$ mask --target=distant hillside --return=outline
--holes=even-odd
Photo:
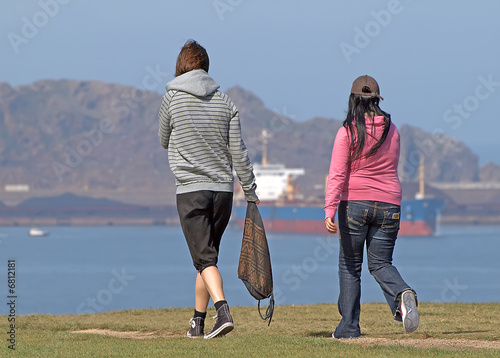
[[[96,199],[75,195],[71,193],[65,193],[58,196],[49,198],[39,197],[31,198],[21,203],[16,207],[21,208],[32,208],[34,207],[51,208],[57,207],[58,208],[77,207],[79,208],[92,207],[101,207],[122,206],[125,204],[118,202],[102,198]]]
[[[141,196],[143,192],[152,193],[149,201],[156,200],[160,202],[174,199],[174,179],[168,167],[167,153],[159,144],[157,138],[157,115],[161,100],[160,95],[130,87],[93,81],[48,80],[14,88],[5,83],[0,83],[0,176],[1,189],[5,184],[29,184],[32,190],[49,190],[55,192],[77,192],[98,190],[104,198],[106,193],[119,193],[112,198],[127,201],[128,196]],[[322,196],[335,134],[341,125],[340,119],[316,118],[303,122],[296,122],[286,116],[266,108],[258,97],[238,87],[227,91],[239,109],[245,141],[253,161],[259,162],[262,157],[261,131],[265,129],[273,135],[268,148],[268,160],[272,163],[283,163],[288,166],[306,168],[306,174],[298,182],[302,192],[310,196]],[[458,140],[445,136],[435,136],[410,126],[400,126],[402,141],[400,172],[402,179],[409,182],[417,180],[419,157],[424,154],[428,181],[474,181],[480,178],[477,156]],[[498,170],[490,166],[480,177],[497,177]]]
[[[414,127],[404,125],[400,127],[401,141],[401,153],[399,167],[400,178],[404,181],[414,181],[418,180],[418,174],[419,158],[423,155],[425,166],[425,175],[426,181],[433,182],[469,182],[479,180],[478,156],[473,153],[468,147],[457,139],[444,135],[432,135]]]
[[[479,177],[480,175],[480,180],[486,182],[500,182],[500,166],[494,163],[490,162],[488,162],[481,167],[480,170]]]
[[[27,183],[34,189],[79,189],[83,187],[107,189],[153,187],[169,175],[164,154],[156,139],[157,113],[161,96],[150,92],[140,92],[131,87],[96,82],[64,81],[41,81],[28,86],[12,88],[6,84],[0,85],[0,164],[3,169],[0,179],[1,183]]]

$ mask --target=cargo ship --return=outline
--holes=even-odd
[[[327,234],[324,222],[324,202],[320,200],[312,202],[301,199],[296,193],[296,189],[293,183],[296,178],[306,172],[303,168],[287,168],[281,164],[267,164],[266,150],[267,138],[264,131],[263,136],[264,148],[263,152],[262,163],[254,165],[254,173],[256,177],[257,191],[260,201],[259,210],[264,222],[265,230],[269,232],[297,233],[308,234]],[[419,191],[413,199],[403,199],[401,203],[401,215],[399,235],[404,236],[432,236],[436,231],[439,215],[444,203],[441,199],[426,197],[424,190],[424,165],[422,159],[419,170]],[[233,212],[233,218],[240,227],[244,226],[246,211],[246,201],[237,198]]]
[[[291,203],[284,205],[274,205],[264,202],[259,205],[259,210],[263,219],[266,232],[302,233],[305,234],[327,234],[324,223],[324,213],[323,206],[319,205],[309,205],[306,203]],[[435,232],[437,223],[437,219],[441,206],[439,200],[431,198],[427,199],[403,199],[401,205],[401,217],[399,235],[404,236],[432,236]],[[246,212],[246,205],[236,205],[234,209],[234,218],[239,226],[243,228]]]

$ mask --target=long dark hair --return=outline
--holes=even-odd
[[[372,135],[371,133],[367,133],[366,128],[365,117],[374,121],[374,116],[384,116],[384,120],[385,124],[383,134],[373,146],[364,156],[366,158],[376,153],[384,142],[390,129],[391,121],[390,114],[387,113],[380,109],[379,104],[380,99],[376,97],[358,95],[356,94],[351,94],[349,98],[348,110],[346,118],[343,123],[343,125],[348,131],[350,135],[350,154],[348,164],[361,157],[365,144],[365,139],[367,135]],[[368,87],[366,92],[369,92]]]

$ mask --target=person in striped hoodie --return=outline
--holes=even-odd
[[[161,145],[168,150],[169,165],[176,179],[176,201],[182,229],[195,267],[197,271],[195,286],[195,310],[187,336],[191,338],[203,337],[207,339],[224,335],[235,328],[224,294],[222,278],[217,267],[220,242],[231,215],[233,195],[233,167],[238,177],[247,201],[260,203],[255,193],[256,185],[252,167],[241,133],[238,110],[229,97],[218,90],[219,86],[208,74],[209,58],[205,49],[194,40],[189,40],[182,48],[177,58],[175,78],[166,85],[166,91],[159,112],[159,131],[158,135]],[[214,303],[217,313],[217,319],[211,331],[204,335],[204,322],[210,297]]]

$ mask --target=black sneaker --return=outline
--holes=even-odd
[[[197,318],[191,318],[189,322],[191,327],[188,331],[186,335],[190,338],[199,338],[203,336],[204,336],[204,319],[200,317],[195,317]]]
[[[232,317],[229,311],[229,307],[226,303],[217,310],[217,315],[213,318],[216,318],[216,321],[211,331],[203,336],[205,339],[209,339],[222,336],[228,333],[234,329],[234,325]]]
[[[410,333],[416,330],[419,324],[419,314],[417,308],[418,303],[415,294],[412,290],[405,290],[401,295],[401,313],[402,317],[403,325],[406,331]]]

